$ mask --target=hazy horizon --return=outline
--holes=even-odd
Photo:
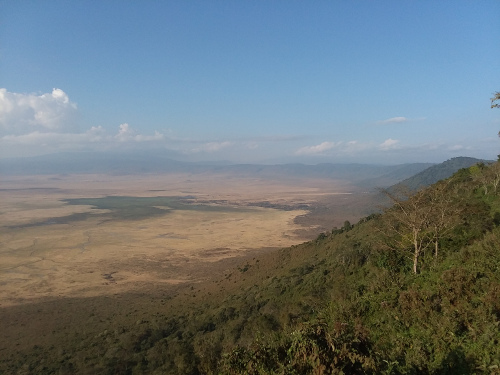
[[[460,158],[469,158],[481,160],[496,160],[493,158],[477,158],[473,156],[466,156],[462,155],[452,156],[446,159],[435,161],[425,161],[415,160],[401,161],[400,159],[387,161],[357,160],[345,160],[337,161],[328,157],[305,158],[291,157],[286,157],[270,159],[252,162],[241,162],[232,160],[214,159],[198,159],[196,156],[173,153],[168,150],[150,150],[132,149],[130,150],[86,151],[85,150],[75,151],[64,151],[48,153],[33,156],[27,155],[0,158],[0,164],[7,165],[11,162],[20,162],[32,160],[60,160],[70,164],[73,161],[85,162],[104,158],[110,160],[137,160],[145,163],[149,162],[168,161],[197,165],[217,166],[218,165],[228,165],[236,166],[241,165],[272,166],[300,164],[306,166],[317,166],[322,164],[341,165],[347,165],[354,164],[370,166],[392,166],[418,164],[426,164],[433,165],[442,163],[451,159]]]
[[[275,2],[103,2],[99,3],[54,1],[49,3],[2,1],[0,22],[0,158],[46,155],[62,152],[128,152],[169,154],[172,159],[195,162],[219,162],[265,164],[300,163],[308,164],[333,163],[397,164],[422,162],[439,163],[458,156],[495,160],[499,150],[500,111],[490,108],[490,99],[500,86],[497,69],[500,53],[494,42],[500,38],[500,3],[494,0],[479,2],[458,1],[453,3],[425,2]]]

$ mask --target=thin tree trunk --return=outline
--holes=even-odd
[[[417,274],[417,270],[418,260],[420,249],[419,249],[417,236],[415,234],[414,239],[414,255],[413,266],[413,270],[414,274]]]

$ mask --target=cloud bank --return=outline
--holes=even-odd
[[[9,92],[4,88],[0,88],[0,131],[4,134],[20,134],[32,132],[67,132],[75,130],[76,120],[78,112],[76,103],[71,102],[65,92],[60,89],[54,88],[51,93],[46,93],[41,95],[31,94],[22,94]]]
[[[37,94],[10,93],[6,88],[0,88],[0,157],[32,156],[65,151],[107,151],[148,150],[155,149],[169,151],[181,157],[188,157],[196,155],[200,158],[208,157],[247,160],[258,154],[262,160],[262,152],[280,149],[275,145],[297,142],[304,138],[300,136],[280,135],[270,136],[250,137],[239,139],[199,139],[168,136],[156,130],[153,134],[142,134],[135,127],[128,123],[122,123],[114,127],[92,126],[86,130],[80,131],[78,126],[79,112],[78,107],[62,89],[54,88],[51,93]],[[330,147],[327,142],[317,150]]]
[[[77,104],[71,101],[67,94],[62,89],[54,88],[51,93],[37,94],[29,94],[13,93],[4,88],[0,88],[0,147],[4,156],[23,156],[68,150],[97,149],[103,150],[115,147],[121,147],[135,143],[160,142],[165,139],[164,135],[157,131],[152,135],[144,135],[137,132],[127,123],[119,124],[117,134],[110,134],[101,126],[93,126],[84,132],[78,131],[78,120],[79,114]]]
[[[164,135],[156,131],[152,136],[137,134],[135,130],[132,129],[128,123],[124,123],[119,126],[118,133],[113,137],[120,142],[131,142],[129,141],[138,142],[161,141],[164,139]]]
[[[400,141],[390,138],[379,144],[372,142],[362,142],[355,140],[345,142],[341,141],[337,142],[325,141],[317,145],[302,147],[295,151],[295,155],[314,156],[327,156],[352,155],[370,152],[371,153],[382,152],[403,149],[400,145]]]
[[[137,130],[140,126],[127,123],[116,124],[111,127],[91,126],[82,131],[78,125],[79,113],[78,107],[62,89],[54,88],[50,93],[38,94],[25,94],[8,92],[5,88],[0,88],[0,157],[32,156],[63,151],[124,151],[131,150],[140,151],[163,150],[187,160],[229,160],[235,162],[253,163],[273,161],[282,162],[339,162],[396,163],[418,161],[441,161],[454,156],[477,156],[471,153],[478,150],[496,155],[497,151],[496,139],[485,141],[479,146],[464,146],[469,140],[459,140],[449,144],[450,140],[436,140],[430,143],[422,144],[409,143],[403,139],[387,137],[376,139],[378,135],[368,139],[342,140],[318,139],[312,135],[292,135],[282,134],[253,136],[238,138],[222,138],[204,139],[173,136],[171,131],[167,131],[168,136],[156,130],[151,134],[143,134]],[[420,120],[403,117],[393,117],[376,123],[381,124],[396,124]]]

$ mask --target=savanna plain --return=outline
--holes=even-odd
[[[235,174],[187,173],[141,175],[86,175],[3,176],[0,189],[0,314],[3,333],[0,345],[0,355],[5,356],[52,340],[59,335],[61,340],[69,340],[68,332],[98,330],[109,325],[109,321],[139,319],[145,305],[153,309],[186,309],[186,296],[198,291],[197,299],[205,299],[230,287],[229,270],[242,266],[259,254],[300,243],[315,237],[321,232],[343,224],[345,219],[353,221],[366,214],[368,195],[341,180],[288,178],[278,179],[243,176]]]

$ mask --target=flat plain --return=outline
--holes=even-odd
[[[276,180],[226,174],[179,174],[156,175],[58,175],[2,177],[0,188],[0,303],[3,307],[39,301],[47,297],[91,297],[143,290],[152,285],[166,287],[198,283],[224,270],[226,260],[301,243],[314,237],[320,232],[342,224],[344,220],[354,220],[365,213],[351,209],[363,197],[345,181],[293,178]]]

